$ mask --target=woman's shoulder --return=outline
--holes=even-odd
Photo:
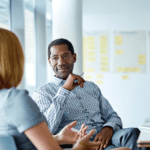
[[[8,98],[12,98],[10,99],[14,98],[18,98],[22,97],[20,98],[28,97],[28,91],[26,90],[21,90],[14,87],[10,88],[12,89],[9,89],[8,93],[9,91],[8,96]]]
[[[4,100],[3,102],[5,107],[3,108],[7,107],[6,108],[10,106],[13,107],[13,106],[16,107],[22,105],[26,105],[24,104],[28,105],[29,103],[29,106],[31,102],[32,104],[32,99],[29,95],[27,90],[23,90],[17,89],[14,87],[13,87],[9,89],[5,89],[2,91],[0,92],[3,93],[3,96],[2,96]]]

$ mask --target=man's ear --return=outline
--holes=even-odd
[[[76,57],[76,53],[73,54],[74,62],[75,63],[77,58]]]
[[[51,63],[50,59],[48,57],[48,59],[50,66],[52,66]]]

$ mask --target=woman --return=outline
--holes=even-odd
[[[95,131],[93,130],[87,135],[84,136],[87,127],[82,126],[81,130],[80,135],[76,132],[69,130],[77,124],[74,122],[65,127],[60,133],[54,136],[51,134],[46,123],[46,120],[42,113],[40,113],[39,109],[26,90],[19,90],[15,88],[20,84],[22,79],[24,66],[24,57],[22,48],[20,43],[16,35],[10,31],[4,29],[0,29],[0,134],[5,135],[10,135],[14,137],[18,150],[32,150],[36,149],[43,150],[61,150],[59,144],[72,144],[76,143],[73,148],[75,150],[86,150],[94,148],[101,143],[95,142],[90,142],[89,139],[93,135]],[[81,136],[81,139],[76,142]]]

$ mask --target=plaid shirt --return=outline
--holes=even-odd
[[[103,127],[108,126],[112,127],[114,132],[122,128],[122,123],[120,118],[117,114],[113,109],[110,104],[103,96],[100,90],[97,85],[92,82],[87,81],[84,83],[84,87],[82,89],[79,85],[71,91],[69,91],[63,88],[62,87],[65,82],[66,81],[55,77],[54,76],[53,82],[48,83],[45,85],[39,88],[34,92],[33,97],[34,101],[36,102],[40,109],[40,110],[45,116],[47,120],[48,126],[52,134],[56,134],[65,126],[73,121],[77,121],[77,125],[73,128],[75,128],[79,130],[82,124],[85,123],[88,127],[87,133],[88,132],[94,128],[98,132],[94,133],[97,134]]]

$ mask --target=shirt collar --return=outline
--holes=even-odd
[[[61,79],[56,77],[57,76],[54,76],[53,81],[56,85],[63,84],[64,84],[66,80]]]

